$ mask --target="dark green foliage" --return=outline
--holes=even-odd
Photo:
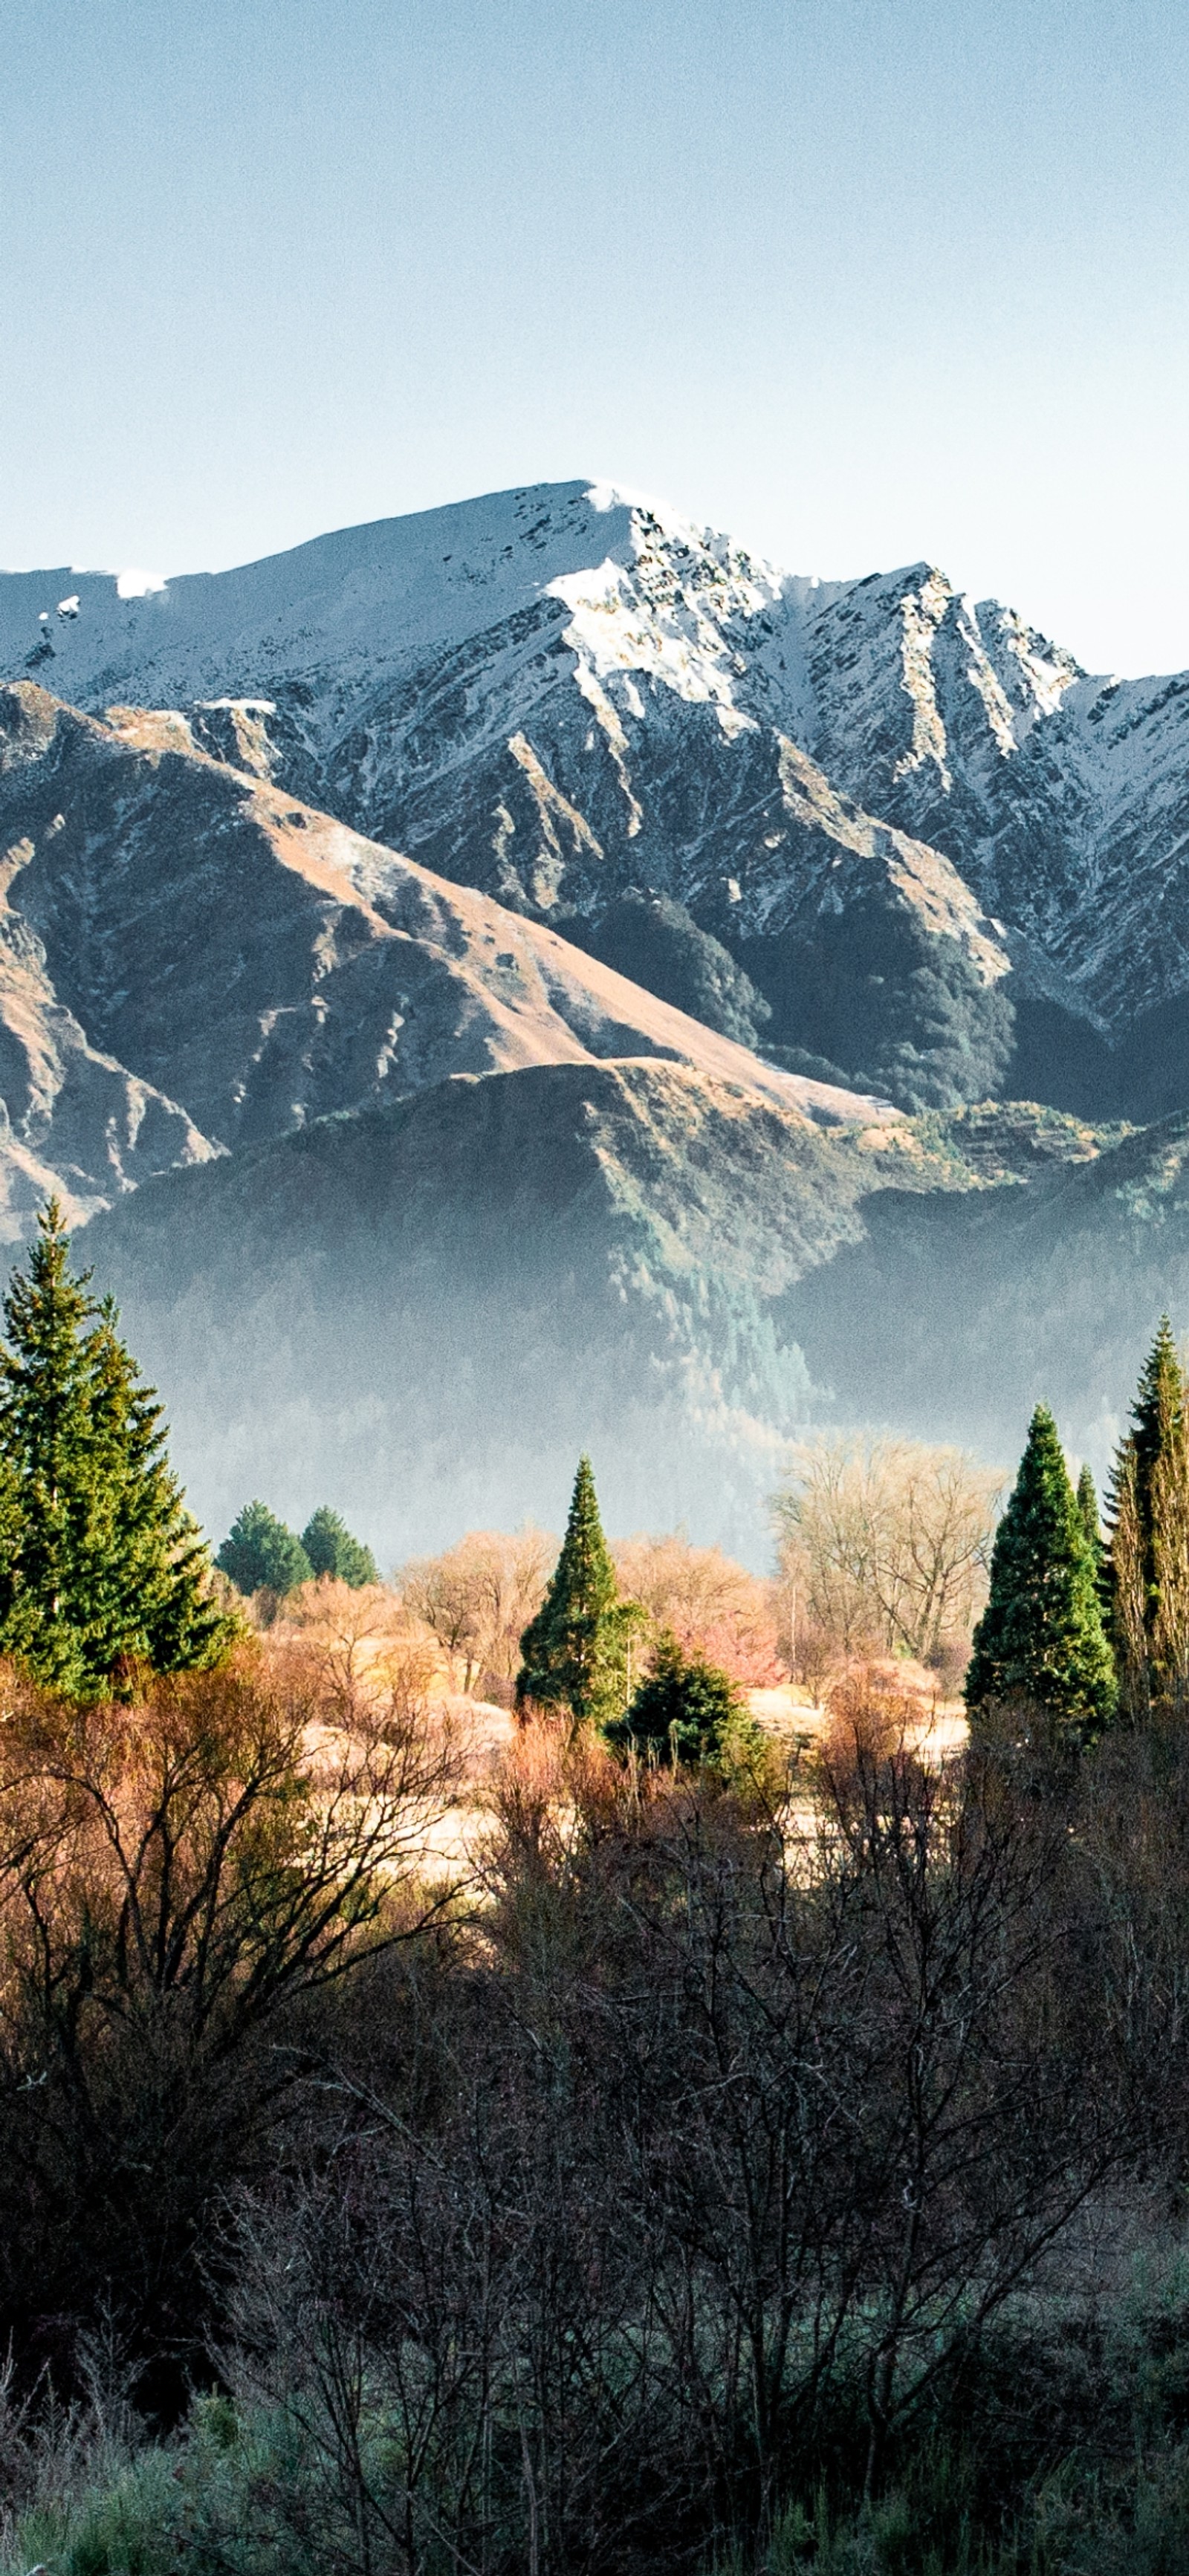
[[[1047,1712],[1061,1733],[1075,1739],[1096,1733],[1111,1714],[1114,1697],[1113,1663],[1102,1622],[1094,1557],[1079,1505],[1071,1487],[1055,1423],[1046,1406],[1035,1408],[1017,1481],[995,1538],[988,1605],[977,1628],[964,1692],[971,1714],[989,1704],[1029,1706]]]
[[[162,1410],[118,1336],[116,1308],[89,1295],[90,1273],[71,1274],[69,1241],[56,1200],[40,1215],[27,1273],[16,1272],[4,1302],[7,1342],[0,1352],[0,1647],[15,1656],[38,1678],[76,1697],[94,1697],[119,1684],[128,1667],[146,1663],[164,1672],[207,1666],[223,1655],[235,1629],[210,1600],[210,1564],[168,1462]]]
[[[853,1076],[842,1067],[801,1047],[775,1044],[765,1039],[762,1049],[765,1061],[774,1063],[782,1069],[815,1081],[847,1089],[853,1087]]]
[[[1078,1510],[1096,1568],[1100,1568],[1104,1554],[1097,1493],[1090,1465],[1086,1464],[1081,1469],[1076,1494]]]
[[[1132,1721],[1141,1721],[1157,1705],[1183,1711],[1189,1702],[1189,1396],[1168,1316],[1164,1315],[1141,1375],[1130,1430],[1120,1445],[1112,1470],[1110,1556],[1108,1574],[1110,1620],[1124,1705]]]
[[[724,1752],[731,1732],[748,1723],[745,1703],[729,1676],[696,1653],[686,1657],[671,1630],[663,1631],[653,1651],[648,1673],[623,1717],[606,1728],[607,1740],[617,1748],[667,1762],[695,1764],[711,1761]]]
[[[636,1605],[619,1601],[616,1575],[603,1535],[590,1459],[584,1455],[579,1462],[563,1546],[541,1608],[521,1638],[522,1661],[516,1687],[517,1704],[569,1708],[575,1720],[607,1724],[624,1712],[628,1639],[640,1616]]]
[[[1101,1534],[1097,1492],[1092,1471],[1088,1464],[1084,1464],[1080,1472],[1076,1493],[1078,1509],[1086,1535],[1093,1549],[1101,1547]]]
[[[814,923],[747,946],[744,955],[773,1007],[772,1036],[782,1048],[802,1049],[844,1069],[851,1085],[888,1096],[910,1111],[953,1108],[1000,1091],[1014,1041],[1014,1012],[1002,982],[986,985],[957,940],[928,932],[913,911],[874,894]]]
[[[216,1564],[242,1594],[250,1595],[264,1588],[282,1596],[311,1578],[313,1569],[301,1540],[260,1500],[245,1504],[217,1555]]]
[[[748,975],[716,937],[701,928],[683,905],[667,896],[631,891],[615,902],[583,944],[604,963],[713,1028],[751,1048],[759,1043],[760,1030],[771,1017],[770,1007]]]
[[[314,1576],[330,1575],[357,1589],[374,1583],[378,1580],[375,1561],[371,1551],[348,1531],[340,1516],[324,1504],[313,1513],[301,1535],[300,1543]]]
[[[1140,1492],[1151,1498],[1161,1460],[1169,1455],[1185,1410],[1185,1383],[1167,1313],[1160,1318],[1153,1345],[1140,1376],[1132,1420]]]

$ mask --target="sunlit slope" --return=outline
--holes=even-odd
[[[450,1074],[653,1054],[687,1061],[720,1078],[745,1080],[811,1118],[853,1114],[852,1098],[779,1071],[568,945],[550,930],[364,839],[275,786],[197,751],[182,720],[125,709],[112,724],[82,715],[28,681],[0,690],[0,1076],[8,1112],[9,1230],[55,1177],[78,1215],[158,1171],[435,1084]]]

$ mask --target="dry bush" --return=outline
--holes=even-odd
[[[458,1762],[448,1728],[355,1709],[349,1734],[313,1656],[245,1646],[223,1670],[153,1679],[139,1702],[78,1709],[13,1681],[4,1689],[0,1740],[0,2335],[28,2329],[30,2310],[77,2315],[110,2291],[138,2340],[186,2350],[202,2313],[202,2231],[226,2187],[273,2156],[280,2109],[299,2071],[311,2016],[341,1979],[448,1906],[448,1886],[421,1887],[425,1837],[453,1791]]]
[[[342,1725],[352,1725],[358,1712],[383,1710],[400,1725],[426,1721],[440,1658],[436,1639],[414,1615],[398,1593],[382,1584],[353,1587],[331,1575],[300,1586],[285,1602],[283,1616],[268,1633],[269,1654],[300,1648],[319,1690]]]
[[[972,1765],[936,1775],[870,1747],[824,1812],[821,1838],[793,1858],[778,1833],[687,1783],[608,1808],[574,1778],[560,1730],[518,1744],[505,1771],[484,1941],[424,1992],[423,2025],[433,2067],[411,2107],[407,2043],[371,2070],[355,2128],[335,2141],[331,2160],[250,2212],[241,2267],[241,2365],[321,2467],[317,2525],[353,2576],[379,2565],[510,2567],[602,2575],[700,2563],[725,2504],[747,2564],[760,2565],[785,2478],[801,2476],[814,2423],[865,2429],[869,2484],[877,2488],[891,2446],[975,2353],[981,2332],[1043,2262],[1086,2197],[1114,2175],[1139,2138],[1128,2058],[1141,2009],[1152,2017],[1141,2044],[1160,2075],[1180,2009],[1169,1977],[1148,1995],[1124,1899],[1084,1857],[1066,1816],[981,1787]],[[1184,1950],[1169,1918],[1167,1968]]]
[[[915,1737],[926,1714],[919,1699],[879,1667],[868,1664],[855,1666],[833,1682],[828,1695],[829,1724],[816,1749],[818,1765],[834,1782],[850,1775],[859,1767],[882,1764],[904,1755]]]
[[[469,1694],[478,1682],[489,1695],[510,1706],[519,1663],[521,1636],[539,1608],[557,1553],[557,1540],[528,1523],[517,1532],[475,1531],[467,1533],[453,1548],[433,1558],[411,1560],[398,1574],[399,1593],[408,1610],[431,1632],[449,1660],[453,1679],[461,1667],[463,1692]]]
[[[656,1536],[641,1534],[613,1543],[612,1552],[622,1595],[643,1604],[654,1632],[670,1628],[685,1654],[698,1653],[743,1688],[772,1686],[786,1678],[778,1650],[778,1606],[773,1585],[751,1574],[717,1547],[695,1547],[679,1533]]]
[[[843,1657],[901,1650],[928,1662],[967,1641],[985,1600],[1000,1478],[965,1452],[920,1443],[839,1436],[800,1449],[792,1480],[774,1502],[783,1583],[793,1603],[789,1621],[794,1633],[803,1625],[831,1639]]]

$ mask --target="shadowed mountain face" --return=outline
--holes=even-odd
[[[165,1386],[197,1507],[220,1528],[252,1487],[295,1511],[306,1489],[332,1490],[384,1557],[435,1543],[466,1524],[562,1510],[579,1448],[594,1446],[605,1505],[620,1526],[692,1519],[763,1560],[767,1546],[765,1505],[788,1437],[815,1402],[799,1350],[772,1325],[774,1300],[863,1229],[862,1205],[884,1189],[950,1188],[963,1167],[905,1120],[815,1126],[795,1108],[691,1065],[653,1062],[548,1065],[486,1080],[454,1079],[393,1108],[330,1121],[157,1184],[88,1228],[87,1253],[119,1296],[134,1345]]]
[[[1044,1110],[1008,1107],[912,1122],[815,1127],[788,1108],[683,1064],[562,1065],[445,1083],[395,1107],[321,1125],[154,1184],[88,1228],[88,1254],[117,1291],[135,1346],[165,1386],[196,1505],[218,1530],[252,1489],[293,1515],[315,1490],[331,1490],[385,1558],[443,1542],[465,1525],[562,1512],[578,1449],[592,1448],[606,1507],[617,1526],[689,1524],[763,1566],[770,1550],[767,1499],[805,1426],[869,1423],[976,1445],[991,1461],[1013,1463],[1037,1396],[1053,1401],[1070,1444],[1102,1473],[1157,1314],[1189,1312],[1189,1119],[1121,1138]]]
[[[329,537],[234,573],[174,579],[153,594],[122,600],[114,577],[59,573],[0,577],[0,665],[98,713],[120,701],[182,710],[195,746],[254,772],[445,876],[584,938],[632,887],[677,901],[738,957],[773,1009],[766,1040],[837,1061],[860,1087],[889,1087],[906,1106],[943,1106],[1002,1089],[1141,1115],[1175,1105],[1189,1078],[1189,681],[1093,680],[1007,608],[971,601],[926,565],[846,584],[807,584],[663,510],[574,484],[534,487]]]

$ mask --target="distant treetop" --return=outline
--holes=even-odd
[[[245,1596],[266,1589],[282,1597],[313,1578],[328,1574],[356,1589],[379,1579],[372,1551],[350,1533],[340,1516],[325,1504],[316,1508],[299,1538],[264,1502],[256,1499],[243,1507],[215,1560],[220,1569]]]
[[[377,1569],[371,1550],[352,1535],[339,1515],[326,1505],[321,1505],[312,1515],[301,1535],[301,1544],[315,1576],[332,1575],[355,1589],[377,1582]]]
[[[282,1596],[312,1577],[312,1568],[300,1539],[258,1498],[244,1505],[216,1557],[218,1567],[245,1597],[265,1589]]]

